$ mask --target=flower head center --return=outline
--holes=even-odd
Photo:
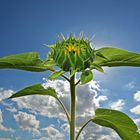
[[[80,52],[80,48],[76,47],[75,45],[69,44],[67,50],[68,53],[78,54],[79,56]]]

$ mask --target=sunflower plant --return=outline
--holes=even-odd
[[[68,81],[70,85],[70,113],[67,109],[63,103],[57,95],[56,91],[52,87],[44,88],[41,83],[32,85],[20,90],[7,99],[10,99],[25,96],[38,94],[41,95],[46,95],[54,97],[60,104],[64,110],[70,126],[70,140],[78,140],[80,134],[85,127],[90,122],[103,126],[111,128],[115,130],[118,134],[122,140],[140,140],[140,135],[138,129],[136,125],[131,118],[122,112],[114,110],[102,108],[95,109],[95,115],[83,125],[77,134],[75,130],[76,118],[76,86],[79,84],[85,84],[93,80],[93,70],[95,69],[100,72],[104,73],[103,67],[112,67],[125,66],[140,67],[140,54],[117,48],[109,47],[105,47],[98,49],[94,49],[91,45],[91,41],[83,36],[77,37],[70,35],[67,39],[62,35],[56,42],[54,45],[49,45],[50,51],[45,60],[40,60],[38,52],[30,52],[2,57],[0,59],[0,69],[16,69],[34,72],[40,72],[51,71],[51,75],[49,75],[47,79],[54,80],[61,77]],[[81,77],[76,82],[76,74],[79,73]]]

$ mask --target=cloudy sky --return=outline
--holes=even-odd
[[[140,4],[139,0],[105,0],[76,0],[40,0],[42,1],[32,0],[29,1],[25,0],[0,0],[0,57],[8,55],[32,51],[36,51],[40,53],[40,57],[44,59],[49,49],[42,44],[54,44],[57,38],[58,34],[62,33],[66,36],[72,33],[79,34],[82,30],[88,38],[96,35],[92,43],[95,48],[109,46],[117,47],[140,53]],[[0,140],[58,140],[69,140],[69,127],[63,111],[56,100],[50,97],[36,96],[29,96],[7,101],[0,103]],[[140,129],[140,68],[135,68],[125,67],[123,68],[105,68],[105,75],[94,71],[94,80],[83,86],[79,85],[77,88],[77,131],[83,123],[83,122],[92,117],[96,108],[101,107],[110,108],[123,111],[124,112],[134,119]],[[0,102],[3,99],[8,97],[17,91],[29,85],[37,83],[41,83],[45,86],[49,85],[55,88],[58,92],[60,97],[69,110],[69,86],[67,82],[62,79],[55,81],[44,81],[43,78],[48,76],[49,72],[39,73],[34,73],[17,70],[0,70]],[[94,125],[90,123],[84,130],[80,137],[80,140],[93,140],[121,140],[113,130]]]

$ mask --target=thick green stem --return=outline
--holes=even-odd
[[[76,109],[76,99],[75,84],[75,75],[73,75],[70,79],[70,85],[71,99],[71,116],[70,131],[70,140],[75,140],[75,127],[76,119],[75,121]]]

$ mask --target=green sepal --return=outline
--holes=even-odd
[[[91,81],[92,79],[93,81],[93,74],[91,70],[87,70],[83,71],[80,77],[81,84],[85,84]]]
[[[77,72],[77,68],[76,70],[71,70],[70,77],[71,77]]]
[[[93,69],[99,70],[98,71],[103,73],[104,73],[104,72],[103,68],[99,65],[94,63],[93,62],[90,66],[91,71]]]

